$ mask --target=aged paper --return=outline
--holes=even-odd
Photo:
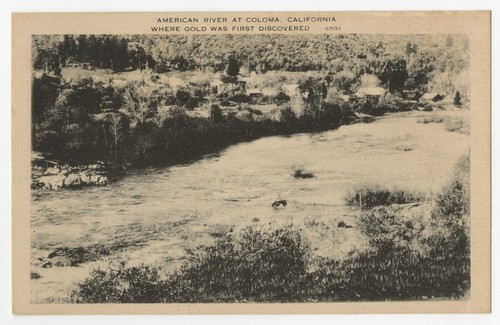
[[[13,14],[12,36],[13,214],[13,309],[15,314],[201,314],[276,313],[482,313],[490,311],[490,12],[227,12],[211,13],[159,13]]]

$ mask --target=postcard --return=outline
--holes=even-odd
[[[141,13],[16,13],[12,15],[13,307],[14,314],[171,314],[490,313],[491,278],[490,51],[490,11],[402,12],[175,12]]]

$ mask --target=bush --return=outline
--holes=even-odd
[[[408,214],[408,210],[403,213],[399,213],[389,208],[383,207],[379,207],[363,213],[357,221],[357,228],[367,237],[370,244],[374,249],[386,252],[396,249],[412,246],[419,246],[419,243],[422,238],[422,231],[425,229],[422,221],[422,216]]]
[[[237,236],[226,236],[221,238],[212,246],[206,247],[202,253],[188,262],[178,271],[166,278],[162,277],[158,268],[146,266],[126,267],[125,261],[105,269],[95,269],[86,280],[78,284],[76,289],[71,295],[71,301],[77,303],[144,303],[167,302],[199,302],[284,301],[296,301],[304,298],[307,287],[307,269],[309,249],[298,232],[286,227],[270,231],[262,231],[252,227],[244,228]]]
[[[462,298],[469,288],[468,278],[471,270],[468,266],[468,257],[458,256],[451,259],[430,257],[409,248],[402,247],[389,251],[380,250],[364,252],[341,262],[335,261],[327,261],[312,275],[316,280],[317,286],[315,292],[311,294],[311,298],[324,301],[365,301],[388,300],[409,300],[433,298]]]
[[[380,116],[387,112],[387,110],[385,106],[377,104],[375,105],[369,102],[370,101],[366,101],[357,107],[357,108],[360,113],[367,114],[375,116]]]
[[[293,125],[298,122],[296,121],[298,120],[296,115],[292,108],[288,106],[280,110],[280,122],[281,122],[288,125]]]
[[[79,284],[77,289],[71,293],[71,302],[76,303],[156,303],[161,301],[166,294],[164,291],[165,283],[161,276],[158,268],[144,265],[129,267],[126,266],[126,262],[120,261],[115,266],[110,266],[106,269],[97,269],[93,270],[88,278]]]
[[[470,161],[469,154],[461,158],[456,167],[451,181],[444,188],[442,193],[438,195],[432,214],[432,224],[435,231],[434,235],[430,240],[432,245],[440,248],[444,250],[443,254],[468,256],[470,249]]]
[[[368,209],[379,206],[385,206],[393,204],[404,204],[408,203],[421,202],[426,199],[426,195],[423,193],[409,192],[404,190],[396,189],[390,190],[377,187],[366,187],[355,189],[353,193],[348,194],[345,199],[346,203],[351,206],[358,207],[362,209]]]
[[[276,302],[295,301],[302,298],[306,289],[307,262],[309,251],[300,234],[288,227],[265,232],[252,227],[247,227],[241,231],[237,237],[225,237],[217,242],[214,246],[209,247],[195,260],[187,264],[169,279],[169,296],[167,300],[178,302],[214,302],[259,301]]]

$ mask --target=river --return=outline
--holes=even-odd
[[[372,122],[347,125],[335,130],[318,133],[268,137],[231,146],[217,154],[207,156],[190,164],[130,171],[125,177],[104,187],[57,191],[36,191],[32,197],[32,258],[46,257],[48,253],[59,247],[77,247],[100,244],[118,247],[112,254],[125,256],[133,262],[159,265],[168,270],[176,269],[198,247],[208,244],[224,233],[252,223],[270,227],[283,222],[308,232],[316,254],[341,256],[363,242],[354,229],[349,233],[337,233],[335,241],[324,241],[329,232],[340,219],[353,224],[352,215],[344,203],[345,195],[358,186],[375,185],[391,188],[395,187],[424,192],[431,196],[438,192],[447,181],[458,158],[467,152],[469,147],[469,135],[447,131],[442,123],[417,123],[418,118],[439,114],[419,112],[388,115]],[[101,262],[90,262],[77,267],[53,267],[47,269],[32,265],[32,269],[41,275],[40,279],[32,280],[32,302],[55,301],[67,293],[69,284],[85,277],[91,268]],[[291,175],[296,168],[302,168],[315,176],[309,179],[296,179]],[[288,205],[284,208],[275,209],[270,204],[278,198],[286,199]],[[312,225],[323,225],[322,231],[311,231]],[[467,116],[465,112],[439,113]]]

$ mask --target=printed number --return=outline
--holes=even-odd
[[[341,27],[337,26],[327,26],[325,29],[328,31],[340,31],[341,29]]]

